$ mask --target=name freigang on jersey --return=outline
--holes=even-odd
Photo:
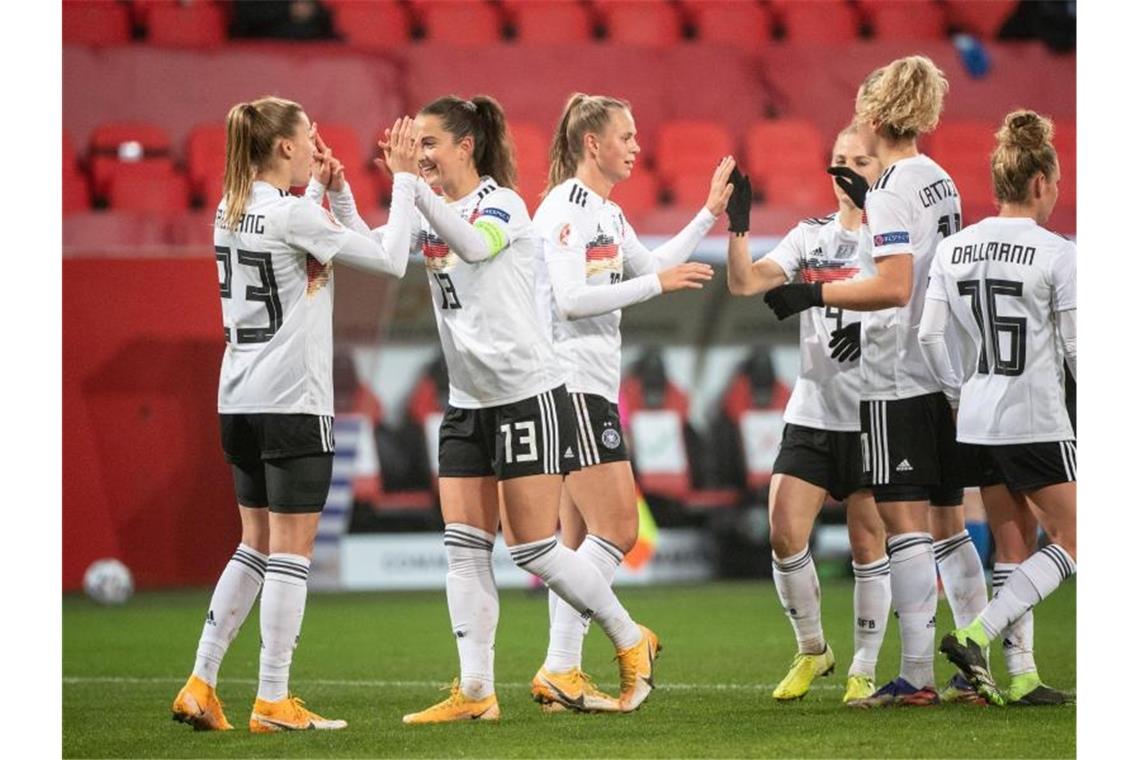
[[[214,229],[214,243],[226,346],[221,367],[218,402],[219,413],[294,413],[333,415],[332,366],[333,255],[343,247],[348,232],[330,213],[303,198],[295,197],[264,182],[254,182],[246,212],[233,231],[224,227],[225,204],[218,207]]]
[[[959,194],[950,176],[930,158],[922,154],[896,162],[886,169],[867,195],[866,214],[872,242],[872,255],[876,261],[884,257],[903,254],[911,255],[913,267],[911,295],[906,306],[883,309],[868,314],[864,324],[862,353],[863,399],[888,400],[909,398],[939,391],[940,385],[925,361],[917,337],[923,309],[930,267],[938,242],[961,229],[962,219]],[[956,363],[959,359],[959,349],[952,342],[951,353]]]
[[[421,216],[419,234],[437,324],[448,373],[451,405],[463,408],[485,408],[514,402],[543,393],[562,383],[550,341],[539,326],[534,301],[534,263],[540,243],[522,199],[513,190],[499,187],[491,177],[483,177],[478,187],[467,196],[449,204],[465,221],[492,223],[502,235],[506,246],[490,259],[470,264],[463,261]]]
[[[859,431],[860,360],[839,361],[831,357],[832,332],[861,320],[865,315],[833,307],[815,307],[800,314],[800,371],[784,414],[786,422],[813,428],[837,431]],[[827,217],[805,219],[792,229],[766,257],[776,262],[790,279],[809,283],[841,281],[874,274],[869,231],[864,224],[857,230],[846,230],[833,214]]]

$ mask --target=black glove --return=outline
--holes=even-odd
[[[733,190],[727,205],[727,212],[729,220],[729,232],[734,233],[745,233],[749,231],[752,200],[752,191],[749,177],[741,173],[735,166],[730,176],[730,182],[733,186]]]
[[[866,196],[869,190],[869,186],[866,180],[852,169],[846,166],[832,166],[827,169],[828,173],[835,177],[836,183],[858,208],[864,209]]]
[[[822,298],[822,283],[794,283],[776,287],[764,294],[764,301],[775,314],[777,319],[781,320],[812,307],[820,307],[824,306]]]
[[[841,362],[846,361],[857,361],[861,355],[861,326],[859,322],[854,322],[831,332],[831,340],[828,347],[832,349],[831,358]]]

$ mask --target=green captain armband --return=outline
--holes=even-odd
[[[480,219],[474,222],[473,226],[483,237],[487,243],[490,254],[489,258],[493,258],[507,246],[507,240],[505,235],[500,227],[490,222]]]

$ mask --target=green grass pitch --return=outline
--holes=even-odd
[[[619,590],[633,616],[658,631],[664,648],[656,673],[658,688],[640,711],[631,715],[543,715],[530,699],[529,681],[545,656],[547,621],[546,595],[516,590],[502,593],[496,664],[502,722],[415,727],[401,725],[401,714],[423,708],[446,695],[436,689],[457,674],[457,659],[449,627],[444,593],[311,594],[293,668],[291,688],[321,714],[348,720],[347,730],[251,736],[245,729],[256,688],[258,641],[256,609],[228,653],[218,690],[236,731],[200,734],[170,720],[169,705],[190,670],[209,590],[139,594],[124,608],[100,608],[76,595],[63,599],[63,756],[71,757],[1073,757],[1076,751],[1076,706],[1002,709],[964,706],[856,711],[839,703],[851,652],[851,582],[830,580],[823,585],[824,625],[838,659],[836,674],[820,680],[801,702],[778,704],[769,696],[794,654],[794,641],[770,581]],[[1036,659],[1046,681],[1071,693],[1075,688],[1075,584],[1068,583],[1036,609]],[[604,689],[616,690],[617,673],[610,646],[596,626],[587,640],[584,665]],[[892,624],[880,656],[879,682],[897,674],[898,636]],[[942,685],[954,671],[938,654],[937,675]],[[951,627],[945,601],[939,605],[939,635]],[[1005,683],[1004,662],[994,651],[995,677]]]

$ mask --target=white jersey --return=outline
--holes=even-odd
[[[573,177],[550,190],[536,211],[534,225],[543,240],[542,254],[537,271],[537,303],[541,320],[555,347],[570,392],[595,394],[617,404],[621,375],[621,308],[641,302],[662,293],[658,270],[687,260],[716,219],[705,208],[679,233],[653,252],[643,245],[617,204],[601,196]],[[565,312],[568,303],[581,314],[560,316],[559,303]]]
[[[831,333],[845,325],[865,319],[865,315],[832,307],[814,307],[800,313],[800,371],[784,414],[785,422],[813,428],[834,431],[860,431],[859,408],[861,377],[858,361],[838,361],[831,358]],[[774,260],[783,270],[790,282],[798,277],[805,283],[841,281],[874,273],[870,236],[865,224],[856,231],[844,229],[833,214],[825,218],[806,219],[793,228],[765,258]]]
[[[495,225],[504,237],[505,247],[488,260],[468,264],[458,257],[421,216],[420,239],[438,328],[449,378],[449,404],[462,408],[486,408],[512,403],[551,390],[564,382],[549,339],[538,323],[535,305],[535,264],[541,245],[522,199],[514,190],[499,187],[491,177],[482,177],[477,188],[467,196],[448,205],[470,224],[482,220]]]
[[[968,443],[996,445],[1067,440],[1075,437],[1065,406],[1063,354],[1055,314],[1076,308],[1076,245],[1042,228],[1031,219],[990,217],[944,240],[938,247],[926,298],[948,302],[953,324],[967,355],[957,421],[958,440]]]
[[[245,213],[235,231],[224,228],[225,200],[217,208],[214,235],[215,256],[218,267],[226,347],[221,368],[218,401],[219,413],[298,413],[329,416],[333,414],[332,363],[333,256],[344,247],[350,234],[332,215],[306,198],[297,198],[267,183],[255,181]]]
[[[957,190],[948,174],[925,154],[897,161],[886,169],[868,193],[865,208],[872,241],[872,254],[875,259],[898,254],[910,254],[913,258],[912,291],[908,305],[870,312],[864,320],[862,352],[863,400],[890,400],[903,399],[941,391],[941,386],[927,365],[919,345],[918,332],[925,300],[929,271],[936,247],[940,240],[958,231],[961,226],[961,205]]]

